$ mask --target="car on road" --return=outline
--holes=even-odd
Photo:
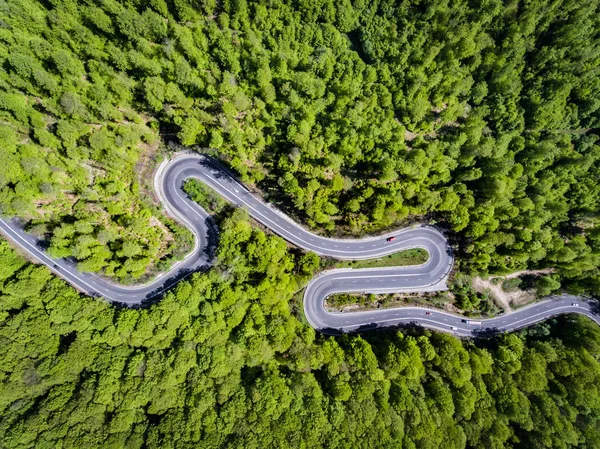
[[[467,319],[463,319],[462,321],[467,324],[470,325],[483,325],[483,322],[481,321],[471,320]]]
[[[425,314],[429,316],[430,315],[433,313],[429,312],[425,312]]]
[[[577,307],[579,306],[579,303],[572,303],[572,306]]]
[[[55,264],[52,266],[56,269],[60,269],[60,267],[56,264]]]
[[[450,329],[452,330],[456,330],[458,329],[454,326],[450,326]]]
[[[392,237],[388,237],[386,240],[389,242],[396,240],[396,237],[394,236],[390,236]]]

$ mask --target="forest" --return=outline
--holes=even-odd
[[[284,241],[252,226],[242,211],[229,212],[221,223],[222,235],[215,268],[206,273],[194,275],[151,307],[140,309],[117,308],[104,301],[82,296],[43,267],[27,263],[4,242],[0,242],[0,441],[3,448],[263,448],[267,447],[380,448],[571,448],[590,449],[600,447],[600,328],[586,317],[564,316],[517,333],[483,340],[470,341],[415,328],[360,335],[323,337],[303,321],[300,298],[295,292],[317,268],[312,257],[289,252]]]
[[[598,292],[600,232],[598,228],[600,151],[597,143],[600,103],[598,0],[461,1],[264,1],[108,0],[97,2],[78,0],[8,0],[0,10],[0,84],[0,157],[6,168],[0,176],[0,213],[21,216],[30,230],[46,238],[52,255],[75,257],[84,271],[100,272],[126,283],[164,269],[188,250],[191,236],[162,214],[147,184],[165,141],[209,149],[267,198],[316,231],[336,235],[361,235],[415,222],[434,221],[454,235],[463,272],[484,274],[550,267],[558,268],[548,283],[577,292]]]
[[[457,300],[467,308],[476,301],[463,276],[553,268],[536,286],[541,296],[562,289],[578,294],[600,295],[600,143],[600,0],[276,0],[5,0],[0,3],[0,215],[20,217],[27,230],[45,239],[51,256],[76,258],[82,271],[95,272],[123,283],[140,282],[167,269],[191,248],[191,234],[164,214],[153,192],[152,173],[174,143],[211,154],[225,163],[251,188],[312,230],[331,236],[362,236],[420,222],[434,223],[448,231],[457,257]],[[283,239],[263,233],[241,211],[225,208],[220,200],[190,184],[190,194],[210,203],[219,216],[220,238],[216,264],[210,271],[193,275],[157,302],[131,310],[81,295],[43,267],[31,264],[0,240],[0,446],[7,448],[255,448],[274,447],[377,448],[600,448],[600,329],[583,317],[563,316],[518,333],[471,341],[416,328],[337,337],[318,335],[302,318],[301,288],[322,267],[318,257],[288,248]]]

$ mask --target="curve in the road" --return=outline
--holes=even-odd
[[[458,316],[436,311],[426,315],[426,308],[405,308],[349,313],[330,313],[325,310],[324,303],[326,297],[334,293],[351,292],[373,293],[446,290],[446,281],[453,264],[452,254],[442,233],[434,227],[420,226],[401,230],[381,236],[354,240],[326,238],[310,232],[279,211],[252,194],[225,169],[212,159],[203,155],[183,153],[162,164],[157,172],[155,186],[158,196],[169,213],[188,227],[196,237],[194,250],[168,272],[144,285],[130,286],[119,285],[93,274],[79,272],[74,261],[65,259],[55,260],[49,257],[35,237],[23,231],[17,220],[0,218],[0,233],[81,291],[94,296],[101,296],[114,302],[136,305],[156,297],[191,273],[209,268],[216,245],[216,228],[208,213],[188,197],[182,186],[186,179],[195,178],[206,184],[230,202],[247,210],[250,216],[296,246],[323,256],[351,260],[375,258],[412,248],[424,248],[429,254],[428,262],[417,266],[364,269],[339,269],[318,274],[307,286],[304,297],[305,315],[310,324],[317,329],[329,333],[347,332],[381,326],[388,326],[411,322],[464,336],[477,335],[483,326],[466,325]],[[566,306],[562,300],[547,302],[507,315],[503,321],[496,319],[485,321],[485,328],[509,330],[533,323],[558,313],[569,312],[583,313],[597,320],[592,308],[593,304],[580,300],[580,306]],[[396,240],[387,241],[392,234]]]

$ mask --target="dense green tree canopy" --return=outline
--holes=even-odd
[[[599,0],[458,1],[432,0],[253,1],[245,0],[7,0],[0,9],[0,213],[23,218],[29,230],[47,238],[51,256],[77,258],[82,269],[129,281],[163,270],[189,248],[190,235],[164,216],[152,194],[152,174],[168,141],[205,148],[226,162],[247,183],[296,218],[322,233],[356,235],[419,221],[436,220],[456,238],[461,271],[482,273],[553,267],[558,271],[538,279],[537,292],[544,295],[562,286],[577,292],[599,293],[600,109]],[[564,317],[521,333],[473,342],[417,330],[335,338],[319,336],[302,320],[299,290],[320,265],[316,256],[290,251],[285,242],[254,228],[241,211],[229,212],[205,191],[190,192],[209,201],[222,216],[217,264],[209,271],[181,283],[159,302],[143,309],[123,309],[80,295],[43,267],[28,264],[0,241],[0,443],[5,448],[227,448],[304,447],[349,448],[600,448],[600,330],[584,318]],[[458,276],[458,300],[467,308],[476,300]]]
[[[259,186],[268,198],[306,223],[325,232],[359,234],[402,224],[411,217],[434,218],[456,233],[463,256],[463,269],[486,273],[552,266],[559,267],[558,281],[576,290],[598,291],[598,200],[600,95],[598,1],[540,0],[522,2],[371,1],[239,1],[207,2],[126,0],[95,2],[79,0],[11,0],[2,7],[0,97],[0,157],[7,168],[0,176],[1,212],[25,217],[33,230],[48,237],[52,255],[77,257],[83,269],[128,279],[142,275],[155,259],[165,266],[187,249],[183,234],[150,205],[147,184],[152,164],[138,177],[140,155],[150,154],[161,138],[214,149],[247,183]]]
[[[161,301],[145,309],[118,309],[99,299],[84,298],[43,267],[27,264],[4,242],[0,242],[0,417],[0,440],[5,448],[87,447],[102,448],[253,448],[276,447],[381,448],[596,448],[600,443],[600,363],[600,328],[586,318],[564,317],[517,335],[507,335],[475,344],[446,335],[412,330],[336,338],[319,336],[296,316],[297,299],[289,300],[315,269],[305,255],[290,255],[283,240],[254,229],[239,210],[222,221],[222,241],[215,268],[181,283]]]

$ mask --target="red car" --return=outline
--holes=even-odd
[[[386,240],[389,242],[396,240],[396,237],[394,236],[390,236],[392,237],[388,237]]]
[[[428,315],[431,315],[431,312],[427,312],[424,314]]]

